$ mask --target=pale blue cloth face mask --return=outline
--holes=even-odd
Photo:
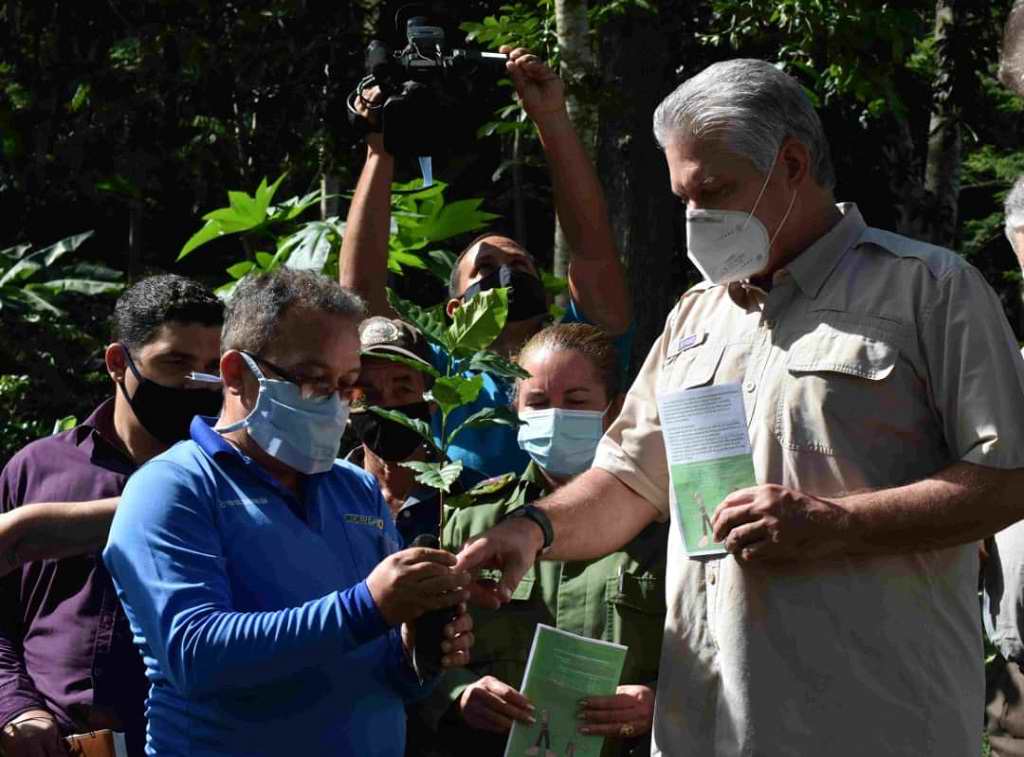
[[[558,408],[549,408],[542,410],[519,412],[519,418],[523,422],[518,431],[518,442],[520,447],[529,454],[533,461],[547,472],[556,476],[574,476],[589,468],[593,461],[598,443],[603,435],[603,422],[606,411],[570,410]]]
[[[245,428],[249,436],[265,452],[296,471],[306,474],[322,473],[331,469],[337,456],[340,442],[349,414],[349,405],[335,393],[322,398],[302,398],[300,387],[291,382],[266,378],[254,360],[248,354],[240,353],[259,382],[259,394],[255,405],[247,417],[226,427],[215,429],[222,434]]]

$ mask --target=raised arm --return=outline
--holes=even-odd
[[[608,217],[606,201],[594,167],[569,119],[565,104],[564,85],[554,72],[526,49],[503,47],[501,51],[509,53],[508,71],[526,111],[536,126],[550,167],[557,215],[571,250],[568,278],[571,295],[589,319],[613,336],[624,333],[629,327],[632,317],[631,299],[624,269],[620,261]]]
[[[350,206],[339,258],[339,280],[341,285],[358,293],[367,301],[369,315],[394,315],[387,303],[385,294],[387,277],[388,243],[390,234],[390,188],[394,172],[394,158],[384,150],[382,133],[372,131],[367,138],[367,156]]]

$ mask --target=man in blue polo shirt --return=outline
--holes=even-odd
[[[408,661],[414,633],[408,623],[430,609],[461,605],[469,577],[450,568],[455,559],[446,552],[423,549],[398,550],[398,536],[376,483],[370,474],[334,458],[348,414],[347,396],[360,371],[358,324],[364,310],[359,298],[325,278],[310,273],[284,270],[242,282],[227,309],[221,343],[224,402],[219,419],[194,419],[190,438],[144,465],[127,484],[103,556],[123,602],[152,685],[148,700],[147,753],[163,757],[213,755],[401,755],[405,739],[404,702],[425,692],[427,686]],[[446,630],[443,665],[459,665],[468,661],[471,622],[463,609]]]

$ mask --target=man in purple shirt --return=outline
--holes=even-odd
[[[220,383],[193,374],[217,367],[223,306],[207,288],[177,275],[162,275],[140,281],[119,297],[114,314],[113,343],[106,348],[105,363],[115,385],[114,396],[102,403],[85,422],[69,431],[33,442],[17,453],[0,474],[0,510],[6,513],[22,505],[40,502],[81,502],[98,524],[108,524],[116,501],[130,475],[138,466],[187,436],[189,423],[195,414],[217,415],[221,400]],[[61,736],[103,728],[125,731],[130,754],[142,755],[145,730],[144,705],[147,687],[143,667],[112,582],[97,553],[30,563],[0,580],[0,748],[6,757],[54,757],[67,754]]]

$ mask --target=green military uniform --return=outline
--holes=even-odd
[[[656,685],[665,613],[665,567],[668,524],[653,523],[619,551],[596,560],[565,563],[548,561],[538,562],[523,578],[509,603],[497,611],[473,608],[475,642],[468,667],[446,671],[430,698],[419,706],[418,717],[438,730],[443,753],[480,757],[503,754],[506,738],[468,728],[450,706],[459,699],[466,687],[488,674],[518,689],[521,685],[537,622],[590,637],[623,644],[629,647],[620,683]],[[457,509],[447,507],[443,546],[456,551],[471,537],[491,527],[508,511],[546,495],[547,485],[538,467],[532,463],[520,478],[512,474],[483,481],[468,493],[473,502]],[[649,736],[625,740],[607,738],[602,757],[649,753]]]

